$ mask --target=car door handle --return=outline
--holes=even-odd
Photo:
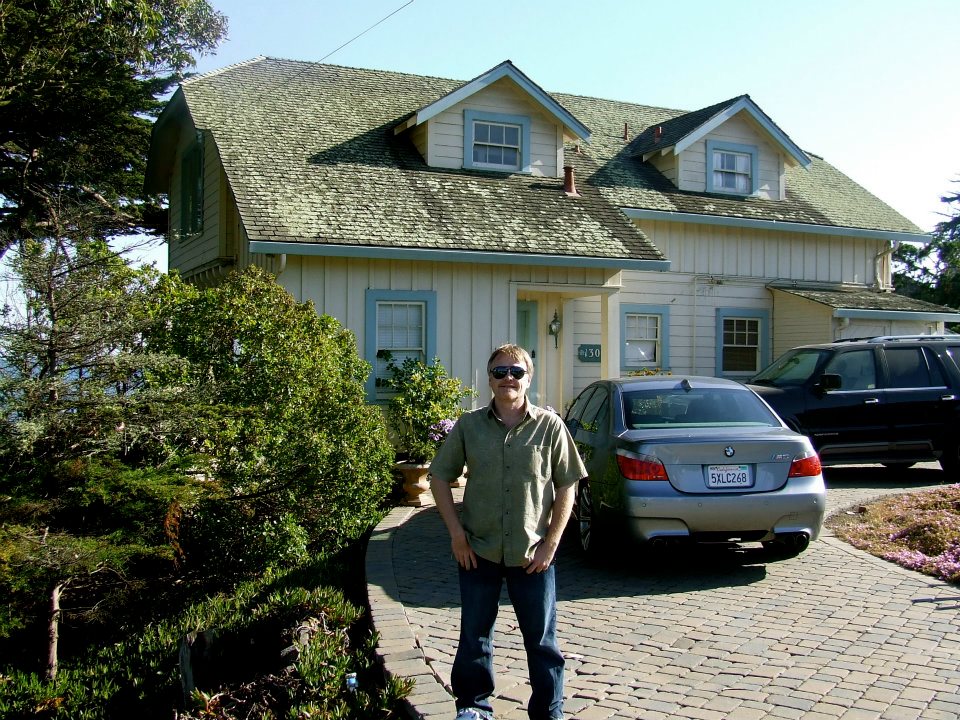
[[[943,395],[941,398],[942,401],[952,401],[957,399],[956,395],[950,394],[946,394],[948,395]]]
[[[867,398],[864,400],[864,404],[877,404],[879,403],[879,399],[877,398]]]

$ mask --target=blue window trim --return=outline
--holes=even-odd
[[[771,343],[770,328],[770,311],[765,309],[747,308],[717,308],[716,313],[715,340],[715,376],[722,377],[743,378],[753,373],[724,373],[722,369],[723,349],[723,324],[725,319],[734,318],[756,319],[760,321],[760,329],[759,348],[760,354],[758,371],[766,367],[770,362],[770,347]]]
[[[468,109],[464,109],[463,154],[463,168],[468,169],[474,169],[497,172],[516,173],[531,173],[530,149],[531,125],[531,119],[526,116],[498,113],[491,113]],[[520,170],[504,169],[482,165],[473,165],[473,150],[474,138],[473,125],[474,121],[490,122],[519,125],[521,129],[520,152]]]
[[[707,192],[719,193],[733,195],[746,196],[745,194],[727,189],[714,187],[713,180],[714,169],[713,165],[714,151],[722,151],[748,154],[751,158],[751,189],[749,196],[758,193],[759,184],[758,173],[759,169],[758,160],[758,150],[756,146],[731,143],[715,140],[706,140],[706,186]]]
[[[364,346],[364,358],[371,364],[372,369],[365,386],[368,403],[378,403],[376,395],[375,375],[377,346],[377,303],[386,301],[401,302],[423,302],[425,307],[425,361],[429,362],[437,355],[437,308],[436,291],[408,291],[373,289],[367,289],[365,293]]]
[[[660,356],[658,366],[662,372],[670,370],[670,344],[669,340],[670,314],[670,307],[666,305],[628,304],[620,304],[620,336],[621,340],[620,355],[620,362],[621,368],[637,369],[649,366],[641,364],[628,364],[626,357],[625,345],[626,327],[626,314],[660,315]]]

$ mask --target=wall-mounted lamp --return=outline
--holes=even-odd
[[[548,333],[555,338],[555,348],[558,348],[558,337],[561,327],[561,322],[555,309],[553,318],[548,326]]]

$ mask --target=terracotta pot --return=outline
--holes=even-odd
[[[429,472],[429,464],[406,462],[400,462],[395,465],[395,470],[403,477],[403,488],[405,495],[403,504],[407,506],[420,507],[434,504],[430,491]]]

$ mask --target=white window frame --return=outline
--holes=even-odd
[[[708,192],[746,196],[755,195],[758,189],[758,151],[755,146],[711,140],[706,140],[706,188]],[[725,187],[722,179],[727,177],[746,178],[742,186],[735,180],[733,188]],[[723,157],[734,158],[734,169],[722,167]]]
[[[499,113],[491,113],[468,109],[464,113],[463,167],[467,169],[490,170],[511,173],[530,173],[531,122],[529,117],[524,116]],[[474,149],[478,145],[513,149],[517,151],[517,164],[508,164],[474,161]],[[477,126],[516,128],[519,144],[492,142],[488,139],[481,141],[476,138]]]
[[[670,310],[669,306],[637,304],[621,304],[620,311],[621,333],[621,368],[628,370],[633,369],[658,369],[663,372],[669,370],[669,326]],[[648,343],[651,338],[631,338],[628,332],[628,326],[630,317],[642,317],[656,320],[657,336],[654,340],[656,347],[656,359],[652,361],[639,361],[628,356],[628,344],[635,339]]]
[[[625,353],[628,365],[633,366],[657,366],[662,358],[661,343],[661,323],[662,319],[659,314],[635,313],[627,312],[625,316],[625,331],[623,339],[625,347]],[[653,359],[641,359],[631,358],[629,351],[631,343],[644,344],[644,345],[652,343],[653,349]],[[634,329],[641,330],[640,325],[642,324],[642,332],[631,333],[631,321],[637,321]],[[652,337],[645,334],[652,328],[653,332]]]
[[[473,167],[488,167],[492,169],[516,171],[520,169],[521,153],[521,137],[522,129],[519,125],[487,121],[475,120],[473,126],[474,141],[473,146]],[[517,162],[493,162],[489,160],[479,160],[476,153],[481,149],[487,153],[498,150],[504,155],[508,153],[514,154]],[[502,141],[497,143],[492,137],[496,131],[501,131]],[[511,134],[516,134],[516,143],[510,142],[506,137]],[[486,130],[486,136],[483,140],[479,139],[482,130]]]

